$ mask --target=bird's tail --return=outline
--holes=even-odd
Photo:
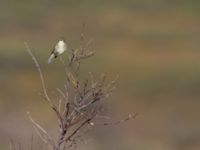
[[[48,60],[48,64],[50,64],[55,56],[53,53],[52,53],[49,58]]]

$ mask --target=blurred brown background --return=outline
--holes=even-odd
[[[100,127],[90,133],[87,139],[94,139],[87,145],[81,144],[78,148],[83,149],[136,150],[200,150],[200,144],[200,29],[200,0],[112,0],[108,1],[104,0],[87,0],[83,1],[67,0],[21,0],[17,1],[11,0],[4,1],[0,0],[0,114],[0,149],[5,150],[9,149],[9,139],[11,138],[17,142],[21,142],[25,147],[29,145],[31,136],[34,131],[26,115],[26,111],[30,111],[35,119],[39,122],[53,134],[56,132],[55,123],[55,117],[49,110],[49,109],[38,93],[42,91],[38,73],[30,57],[25,50],[24,41],[27,41],[37,57],[42,66],[51,96],[57,97],[55,90],[58,87],[63,88],[65,79],[62,66],[58,60],[51,65],[47,65],[47,59],[52,48],[60,36],[64,36],[70,48],[77,48],[80,44],[80,35],[83,31],[88,38],[94,38],[95,42],[94,47],[97,52],[95,56],[85,61],[82,67],[82,72],[86,74],[90,71],[96,74],[107,71],[111,78],[116,74],[120,76],[116,90],[107,105],[108,115],[112,115],[116,119],[122,118],[131,112],[136,112],[139,114],[137,118],[121,125],[117,127],[111,128]],[[85,22],[86,26],[83,30],[82,24]]]

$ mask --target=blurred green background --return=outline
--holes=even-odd
[[[80,35],[83,31],[88,38],[93,38],[95,42],[94,47],[97,52],[95,56],[83,62],[82,71],[84,73],[92,72],[97,75],[101,72],[108,72],[111,78],[118,73],[120,77],[117,85],[117,89],[109,100],[107,104],[108,115],[112,115],[114,119],[122,118],[131,112],[136,112],[139,114],[137,118],[121,125],[117,127],[110,128],[100,127],[92,131],[88,137],[93,139],[88,145],[80,144],[79,149],[115,150],[200,150],[200,144],[200,23],[200,0],[112,0],[108,1],[104,0],[87,0],[83,1],[67,0],[20,0],[16,1],[12,0],[0,0],[0,114],[0,149],[9,150],[9,139],[11,138],[17,142],[21,142],[25,147],[29,145],[31,136],[34,131],[26,115],[26,111],[30,111],[34,118],[39,122],[53,134],[57,131],[55,128],[55,117],[39,95],[41,91],[41,86],[38,73],[30,57],[25,50],[24,41],[28,42],[31,48],[40,62],[44,72],[50,94],[54,97],[58,97],[55,91],[57,87],[63,88],[65,80],[63,68],[58,59],[52,65],[47,65],[47,61],[50,52],[60,36],[64,36],[70,48],[78,48],[80,45]],[[83,30],[82,26],[83,22],[86,26]]]

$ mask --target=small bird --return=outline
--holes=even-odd
[[[51,53],[51,54],[48,60],[48,64],[49,64],[54,60],[52,59],[56,58],[64,52],[67,48],[67,46],[63,38],[61,38],[55,46],[52,52]]]

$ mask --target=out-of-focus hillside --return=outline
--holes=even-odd
[[[52,65],[47,65],[47,59],[52,48],[59,37],[64,36],[70,48],[77,48],[80,44],[80,35],[83,31],[88,38],[93,38],[95,42],[94,47],[97,52],[95,56],[84,62],[82,68],[82,75],[85,76],[90,71],[97,75],[101,72],[107,71],[111,77],[118,73],[120,75],[116,90],[108,103],[108,108],[114,116],[122,117],[131,112],[136,112],[139,114],[136,119],[113,129],[100,128],[91,135],[97,139],[93,142],[95,149],[110,149],[114,148],[132,150],[132,149],[143,150],[196,150],[200,148],[200,122],[199,118],[200,108],[200,21],[199,17],[200,11],[200,1],[196,0],[126,0],[122,1],[118,0],[92,0],[80,1],[62,0],[58,1],[48,0],[38,1],[40,0],[24,0],[16,1],[10,0],[4,1],[0,0],[0,117],[0,149],[8,149],[10,137],[18,142],[27,140],[31,135],[34,132],[26,116],[26,112],[30,111],[33,115],[41,124],[49,129],[54,133],[53,128],[55,127],[53,122],[55,118],[51,115],[47,107],[38,94],[41,90],[40,80],[36,69],[30,57],[25,50],[24,41],[27,41],[41,63],[51,95],[56,97],[55,90],[58,87],[63,87],[65,79],[64,71],[58,59]],[[83,30],[82,24],[87,25]]]

